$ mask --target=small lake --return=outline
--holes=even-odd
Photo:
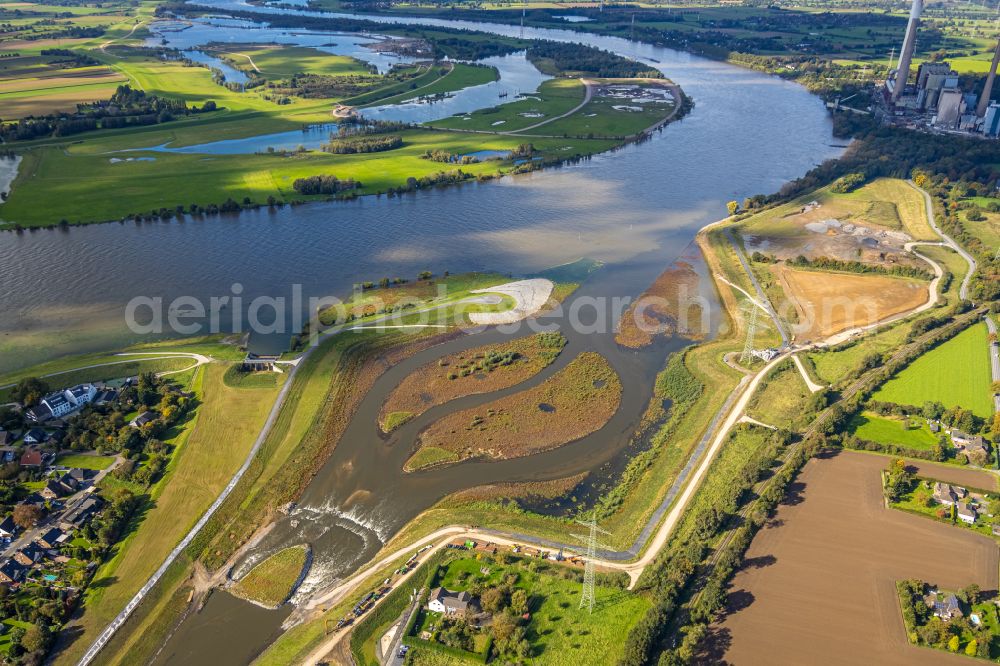
[[[361,114],[368,119],[420,123],[437,120],[458,114],[464,114],[518,100],[518,95],[536,92],[540,84],[551,77],[540,72],[526,57],[525,51],[513,54],[486,58],[475,63],[498,68],[499,80],[490,83],[465,88],[438,99],[425,100],[417,99],[362,109]],[[413,95],[418,97],[421,91],[415,90]]]
[[[203,51],[192,49],[183,52],[183,55],[192,61],[207,65],[213,69],[219,70],[225,76],[225,81],[229,83],[246,84],[250,80],[248,75],[242,71],[232,66],[222,59]]]

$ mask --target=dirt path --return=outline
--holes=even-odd
[[[825,387],[812,381],[807,372],[805,367],[798,354],[791,356],[804,382],[811,393],[815,393],[824,389]]]
[[[163,353],[153,352],[147,353],[136,352],[132,353],[119,353],[115,356],[136,356],[140,358],[95,364],[47,374],[40,376],[44,378],[54,377],[89,369],[111,366],[142,361],[163,360],[177,358],[191,358],[196,361],[190,366],[177,370],[157,373],[158,377],[166,376],[187,371],[204,364],[212,362],[211,358],[204,355],[192,353]],[[0,386],[1,389],[13,387],[15,382]]]
[[[594,88],[594,84],[586,79],[579,79],[585,88],[585,93],[583,101],[575,107],[563,114],[542,121],[524,128],[515,131],[503,132],[496,132],[497,134],[514,135],[519,134],[567,117],[572,115],[588,104],[592,99]]]

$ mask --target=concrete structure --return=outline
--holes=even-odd
[[[909,70],[915,45],[916,35],[923,7],[923,0],[913,0],[911,7],[911,12],[905,35],[902,49],[900,53],[895,79],[892,91],[892,101],[896,103],[904,91],[909,74]]]
[[[960,90],[956,89],[947,89],[941,91],[937,107],[936,124],[941,126],[950,127],[956,127],[963,112],[963,96]]]
[[[984,89],[977,108],[977,116],[982,117],[985,115],[990,104],[990,99],[998,65],[1000,62],[1000,38],[998,42],[987,78]]]
[[[996,103],[991,103],[986,109],[982,126],[982,131],[985,135],[995,137],[1000,135],[1000,104]]]

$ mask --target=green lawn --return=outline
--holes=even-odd
[[[339,76],[351,75],[374,76],[366,64],[350,56],[335,55],[309,47],[237,47],[226,52],[225,59],[242,70],[254,71],[247,55],[259,69],[262,76],[270,80],[286,79],[300,73]]]
[[[872,397],[876,400],[921,406],[925,401],[939,401],[949,408],[958,405],[983,418],[989,418],[993,411],[987,329],[985,323],[978,323],[918,358],[879,389]]]
[[[527,627],[527,638],[532,648],[531,663],[540,666],[570,666],[603,665],[616,662],[621,656],[625,637],[630,628],[649,607],[649,600],[622,589],[601,585],[596,587],[596,601],[593,614],[579,606],[582,570],[525,559],[502,565],[491,561],[465,557],[448,564],[438,584],[450,590],[466,590],[475,580],[487,586],[499,584],[506,575],[514,574],[518,578],[515,587],[528,591],[531,620]],[[487,575],[482,572],[483,566],[488,568]]]
[[[292,546],[276,553],[259,563],[230,589],[235,595],[258,603],[267,607],[275,607],[283,603],[289,596],[302,571],[307,559],[308,551],[304,546]]]
[[[524,98],[494,107],[480,110],[470,114],[454,116],[429,123],[435,127],[468,130],[508,132],[522,129],[566,113],[583,101],[585,90],[581,80],[568,78],[548,79],[541,84],[537,93],[528,95]]]
[[[94,470],[103,470],[112,464],[115,460],[114,456],[102,456],[70,454],[60,456],[56,461],[56,465],[62,465],[71,468],[76,468]]]
[[[862,439],[920,450],[932,450],[938,440],[937,436],[931,432],[925,420],[918,417],[910,418],[910,429],[904,429],[902,419],[884,417],[868,412],[864,412],[853,417],[850,425],[851,433]]]

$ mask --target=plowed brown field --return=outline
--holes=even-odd
[[[952,590],[975,582],[985,590],[995,590],[998,582],[998,546],[989,538],[914,515],[884,508],[879,477],[889,458],[846,451],[830,458],[809,461],[771,523],[758,534],[748,550],[746,567],[736,575],[729,590],[727,617],[712,627],[711,648],[700,656],[700,663],[763,664],[969,664],[969,658],[907,644],[894,585],[898,579],[919,578]],[[936,466],[921,473],[945,480],[994,488],[995,478],[986,473]]]

